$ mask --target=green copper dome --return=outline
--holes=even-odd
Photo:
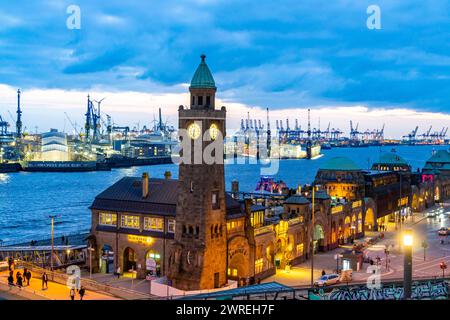
[[[324,170],[343,171],[360,171],[361,169],[353,161],[346,157],[334,157],[324,164],[320,169]]]
[[[198,67],[191,81],[190,88],[211,88],[216,89],[215,82],[213,77],[205,61],[206,56],[205,55],[201,55],[201,62]]]

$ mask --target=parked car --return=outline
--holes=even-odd
[[[443,227],[439,229],[438,234],[440,236],[448,236],[450,233],[450,229],[445,227]]]
[[[321,287],[325,286],[332,285],[336,284],[340,282],[340,276],[337,274],[328,274],[324,275],[313,283],[315,284],[313,285]]]

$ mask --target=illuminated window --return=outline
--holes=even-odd
[[[140,225],[140,217],[138,216],[126,215],[122,215],[121,218],[121,227],[128,228],[139,229]]]
[[[117,216],[116,214],[108,213],[99,213],[99,223],[100,225],[115,226],[117,225]]]
[[[301,243],[297,245],[296,248],[297,256],[302,256],[304,252],[304,245],[305,244]]]
[[[162,218],[146,217],[144,219],[144,228],[145,230],[158,231],[163,231],[163,220]]]
[[[233,268],[228,268],[227,272],[228,276],[237,277],[238,275],[237,269]]]
[[[255,260],[255,274],[261,273],[263,270],[263,265],[264,263],[263,258],[262,258]]]
[[[171,233],[175,233],[175,219],[169,219],[168,222],[168,232]]]
[[[219,194],[219,192],[218,191],[214,191],[213,193],[212,191],[212,209],[216,210],[219,209],[220,209]]]

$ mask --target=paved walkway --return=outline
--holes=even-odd
[[[6,292],[18,296],[28,299],[43,300],[70,300],[69,294],[70,290],[67,286],[53,282],[48,281],[48,289],[42,291],[42,283],[41,279],[37,279],[31,278],[29,286],[25,286],[21,288],[8,286],[7,279],[9,273],[7,270],[0,273],[0,291]],[[118,298],[112,296],[104,293],[87,290],[83,299],[84,300],[118,300]],[[19,271],[23,274],[23,269],[14,269],[14,276]],[[77,292],[75,299],[79,300],[80,298]]]

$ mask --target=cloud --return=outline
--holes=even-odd
[[[204,53],[216,79],[220,96],[227,105],[234,104],[282,110],[310,107],[318,109],[322,107],[363,105],[369,110],[406,109],[445,113],[450,112],[450,49],[447,45],[450,3],[445,0],[397,2],[381,0],[376,3],[381,7],[382,30],[371,31],[366,28],[366,8],[374,1],[328,0],[307,1],[285,0],[278,2],[241,0],[215,1],[193,0],[143,1],[138,0],[98,2],[83,0],[76,1],[81,8],[82,30],[67,30],[66,25],[68,1],[47,0],[43,1],[18,1],[2,4],[0,35],[0,83],[30,90],[58,89],[64,92],[97,90],[101,92],[140,92],[144,94],[184,94],[183,84],[189,81],[199,61],[199,54]]]

